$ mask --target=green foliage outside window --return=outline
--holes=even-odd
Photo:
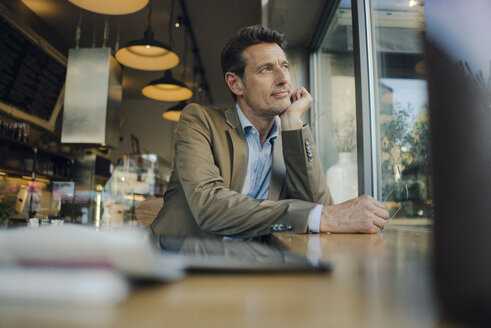
[[[405,207],[405,216],[429,216],[430,192],[430,177],[429,122],[427,104],[413,119],[411,115],[412,111],[410,103],[405,106],[395,101],[392,110],[392,115],[386,115],[387,119],[381,122],[381,146],[382,192],[383,196],[388,194],[395,184],[401,181],[401,185],[407,183],[409,192],[409,206]],[[400,188],[396,192],[392,193],[386,201],[402,202],[406,197],[404,188]],[[399,166],[400,176],[398,176],[396,165]]]

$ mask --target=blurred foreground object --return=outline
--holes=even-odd
[[[70,224],[41,226],[37,228],[20,228],[0,232],[0,301],[28,301],[78,304],[84,303],[110,305],[119,302],[127,296],[129,289],[127,279],[137,280],[170,281],[183,276],[183,263],[177,257],[164,257],[153,244],[144,230],[133,227],[125,227],[113,230],[99,231],[90,227]]]
[[[491,193],[491,73],[490,69],[491,47],[488,34],[491,26],[488,15],[491,11],[491,3],[486,0],[475,0],[467,1],[450,0],[427,2],[425,9],[427,28],[426,48],[433,158],[435,213],[435,229],[434,278],[444,319],[470,325],[491,326],[491,257],[489,253],[491,246],[491,203],[488,198]]]

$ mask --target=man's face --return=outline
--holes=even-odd
[[[257,116],[270,117],[277,115],[281,115],[291,103],[290,98],[291,88],[291,84],[287,60],[284,51],[275,43],[262,43],[246,48],[243,52],[243,57],[246,63],[244,74],[242,80],[242,100]]]

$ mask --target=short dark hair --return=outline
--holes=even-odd
[[[284,52],[286,47],[286,40],[284,34],[274,29],[264,27],[260,25],[254,25],[241,28],[236,35],[233,36],[227,43],[223,49],[221,55],[221,65],[224,76],[228,72],[233,72],[241,78],[243,78],[246,63],[243,57],[243,51],[247,48],[254,45],[264,43],[276,43]],[[232,91],[231,93],[233,98],[236,100],[236,96]]]

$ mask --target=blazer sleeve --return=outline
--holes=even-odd
[[[329,190],[324,172],[309,126],[305,125],[302,129],[287,131],[282,131],[282,139],[283,155],[286,171],[286,178],[287,194],[284,198],[304,200],[324,205],[332,205],[333,201]]]
[[[301,233],[307,232],[307,224],[308,214],[317,205],[309,201],[294,199],[285,199],[277,201],[255,199],[230,189],[225,184],[219,168],[215,163],[214,150],[212,144],[213,135],[211,131],[214,127],[204,110],[195,105],[190,105],[182,113],[176,134],[175,167],[190,210],[200,229],[213,234],[240,237],[251,237],[267,234],[278,231]]]

